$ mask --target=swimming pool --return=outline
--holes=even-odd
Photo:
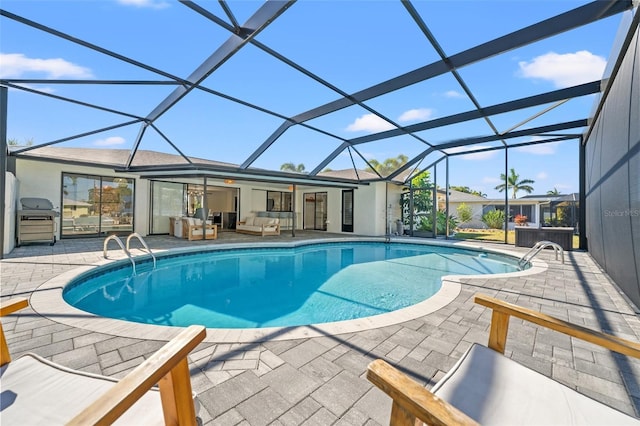
[[[370,242],[313,243],[295,247],[279,247],[212,250],[201,253],[176,254],[158,258],[156,270],[148,260],[137,266],[137,274],[133,275],[131,266],[123,263],[90,272],[69,283],[62,292],[65,301],[75,307],[100,316],[147,324],[182,326],[197,323],[213,328],[246,328],[287,327],[349,320],[393,312],[424,301],[440,290],[443,275],[470,275],[518,272],[517,258],[480,251],[434,245]]]

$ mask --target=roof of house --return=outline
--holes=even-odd
[[[80,164],[90,166],[105,167],[117,169],[125,168],[130,155],[131,151],[126,149],[86,148],[50,146],[44,146],[28,150],[19,154],[18,158],[41,160],[56,161]],[[151,167],[155,166],[164,167],[168,165],[182,166],[190,164],[186,158],[177,154],[171,154],[147,150],[138,150],[131,164],[132,167]],[[357,181],[380,180],[379,176],[373,172],[362,170],[346,169],[344,170],[331,170],[318,173],[316,180],[326,179],[331,180]],[[240,166],[236,164],[210,160],[194,157],[186,157],[194,164],[201,165],[209,168],[236,171]],[[307,177],[307,173],[285,172],[274,172],[252,167],[248,171],[258,175],[264,173],[270,176],[277,175],[287,176],[298,175],[303,178]],[[9,146],[9,150],[22,149],[25,147]],[[402,176],[393,181],[400,185]]]
[[[71,162],[77,162],[95,165],[114,167],[124,167],[127,163],[132,150],[125,149],[85,148],[69,147],[45,146],[35,148],[25,152],[20,156]],[[138,150],[132,162],[131,166],[147,166],[171,164],[188,164],[187,159],[177,154],[171,154],[146,150]],[[215,161],[192,157],[187,157],[193,163],[229,167],[239,167],[234,164]]]
[[[451,203],[474,202],[483,202],[487,201],[487,198],[472,194],[450,189],[449,192],[449,200]],[[444,190],[439,189],[438,192],[444,196]]]

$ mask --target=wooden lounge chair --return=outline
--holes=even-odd
[[[505,347],[510,315],[629,356],[640,358],[640,344],[575,325],[544,314],[482,295],[477,295],[474,302],[493,309],[488,348],[474,343],[452,369],[429,391],[384,361],[375,359],[368,367],[367,378],[393,399],[390,425],[411,425],[425,423],[435,425],[500,424],[511,425],[586,424],[615,425],[630,424],[639,425],[640,420],[605,405],[524,366],[503,355]]]
[[[203,231],[204,233],[204,239],[217,239],[217,224],[210,224],[208,220],[205,224],[201,219],[193,218],[183,218],[182,221],[183,237],[190,241],[195,240],[203,240]]]
[[[181,425],[197,425],[187,356],[207,335],[203,326],[190,326],[119,381],[111,378],[69,369],[53,363],[33,354],[26,354],[12,362],[1,325],[0,326],[0,406],[0,424],[5,425],[56,425],[61,424],[84,425],[127,424],[140,425],[154,424]],[[0,316],[5,316],[29,305],[26,299],[11,300],[0,307]]]

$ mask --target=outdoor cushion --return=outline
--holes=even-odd
[[[66,423],[115,384],[117,380],[111,378],[70,369],[50,362],[34,354],[26,354],[1,367],[0,417],[3,425],[60,425]],[[138,401],[114,423],[118,425],[164,424],[159,390],[153,389],[144,394]]]
[[[452,369],[433,387],[432,392],[481,424],[502,425],[569,425],[576,424],[613,425],[640,424],[640,421],[577,392],[570,388],[522,365],[483,345],[473,344]]]
[[[250,226],[252,226],[254,222],[254,216],[248,216],[245,220],[245,225]]]

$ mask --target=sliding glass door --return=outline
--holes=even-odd
[[[129,178],[119,178],[76,174],[62,173],[62,228],[61,237],[84,236],[96,236],[117,233],[127,234],[133,232],[134,206],[134,180]]]
[[[304,223],[304,229],[317,230],[321,230],[326,231],[327,227],[326,225],[327,217],[327,192],[321,192],[319,193],[304,193],[304,209],[303,213]]]
[[[184,215],[186,210],[186,195],[185,184],[179,183],[151,181],[151,234],[165,234],[170,233],[170,217],[180,217]]]

